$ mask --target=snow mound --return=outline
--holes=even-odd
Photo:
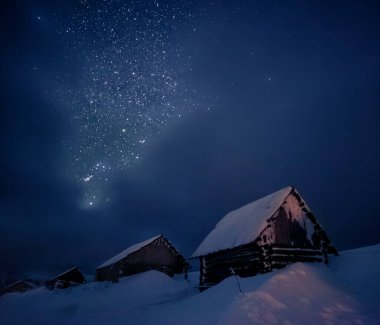
[[[230,277],[213,287],[200,293],[194,288],[198,274],[190,274],[187,281],[181,276],[170,277],[157,271],[150,271],[140,274],[123,278],[119,283],[91,283],[66,290],[50,291],[42,288],[29,291],[23,294],[10,294],[0,297],[1,324],[145,324],[170,324],[222,324],[226,325],[249,324],[380,324],[380,283],[378,279],[380,272],[380,245],[368,247],[342,252],[341,256],[332,258],[329,268],[322,264],[296,263],[274,272],[247,278],[239,278],[242,293],[239,292],[236,277]]]
[[[276,273],[260,286],[252,287],[252,283],[242,282],[242,287],[248,288],[248,292],[236,297],[234,301],[229,307],[223,317],[223,324],[250,324],[254,323],[265,324],[278,324],[286,321],[296,324],[304,324],[308,323],[317,324],[364,324],[368,320],[360,311],[359,303],[345,292],[339,289],[334,281],[325,271],[323,265],[309,265],[297,263],[282,271]]]

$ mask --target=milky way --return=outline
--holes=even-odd
[[[183,76],[191,70],[191,53],[184,51],[180,36],[194,32],[194,14],[189,3],[185,1],[173,4],[156,1],[103,1],[96,4],[83,0],[72,9],[69,17],[58,17],[63,21],[58,26],[65,26],[56,31],[65,44],[65,51],[68,58],[75,57],[81,64],[78,80],[75,85],[59,84],[60,76],[56,76],[50,92],[65,105],[65,110],[71,121],[73,132],[72,140],[65,141],[71,157],[72,173],[83,186],[84,190],[83,206],[92,207],[111,201],[106,189],[118,173],[132,165],[142,158],[143,148],[162,131],[169,121],[197,108],[198,104],[196,91],[191,87]]]

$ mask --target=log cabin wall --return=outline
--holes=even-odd
[[[174,253],[168,246],[163,238],[159,238],[148,245],[143,247],[139,250],[129,255],[124,259],[124,263],[129,264],[138,264],[161,265],[176,265],[178,260],[176,255]]]
[[[267,226],[256,240],[259,245],[279,246],[283,248],[291,248],[307,249],[321,252],[323,256],[323,261],[328,264],[328,254],[333,254],[337,255],[337,251],[331,244],[330,240],[325,232],[317,222],[316,218],[296,191],[293,191],[286,199],[282,205],[270,219]]]
[[[161,237],[144,247],[138,251],[131,254],[121,262],[122,275],[129,275],[153,269],[164,272],[171,276],[177,273],[181,273],[186,264],[184,260],[167,240]]]
[[[61,288],[62,289],[77,285],[82,284],[86,282],[84,277],[83,275],[77,267],[75,267],[48,281],[46,285],[49,289]]]
[[[126,276],[150,270],[157,270],[165,273],[171,276],[178,273],[182,273],[187,264],[185,260],[171,244],[169,241],[162,237],[160,237],[149,244],[132,253],[125,258],[111,265],[96,270],[96,281],[117,281],[119,277]]]
[[[262,266],[262,257],[260,252],[260,248],[256,245],[248,244],[250,245],[245,245],[232,249],[225,250],[203,256],[200,259],[200,287],[213,285],[221,281],[234,273],[242,277],[252,276],[261,272]]]
[[[20,281],[12,285],[5,288],[5,292],[7,293],[18,292],[24,292],[28,290],[33,289],[33,286],[29,285],[28,283],[23,281]]]
[[[242,277],[253,276],[259,273],[265,273],[285,266],[288,264],[298,262],[323,262],[328,263],[328,254],[333,254],[338,255],[326,233],[318,223],[315,217],[294,187],[281,205],[267,221],[259,236],[250,243],[233,248],[223,250],[205,255],[200,257],[200,288],[201,290],[217,283],[234,273]]]
[[[65,273],[57,278],[56,279],[58,280],[70,282],[79,283],[84,283],[85,281],[85,279],[83,275],[79,270],[80,269],[74,269],[70,271]]]
[[[232,275],[231,267],[235,274],[242,277],[253,276],[259,273],[264,273],[281,268],[291,263],[300,262],[323,262],[328,263],[328,254],[333,254],[338,255],[336,249],[332,246],[327,234],[322,230],[321,226],[317,223],[316,219],[297,192],[292,191],[281,206],[269,220],[267,224],[258,237],[253,243],[239,246],[235,248],[223,250],[200,257],[200,288],[206,288],[219,282],[225,278]]]
[[[250,244],[200,257],[200,288],[206,288],[216,284],[235,273],[237,275],[241,277],[248,277],[269,272],[275,269],[279,269],[291,263],[300,262],[324,262],[324,257],[322,251],[318,249],[314,249],[289,247],[285,245],[275,245],[277,246],[265,245],[261,246]]]
[[[109,275],[110,266],[106,267],[96,269],[95,281],[99,281],[101,282],[109,280],[110,282],[111,278]]]
[[[282,205],[271,219],[270,222],[273,226],[274,238],[272,243],[277,244],[290,246],[310,248],[313,247],[312,236],[315,231],[313,222],[307,217],[307,210],[304,206],[303,202],[298,200],[293,191],[286,199]]]
[[[272,269],[278,269],[283,267],[289,264],[299,262],[324,262],[324,257],[322,251],[319,249],[310,249],[289,247],[278,245],[276,246],[272,246],[270,256]]]

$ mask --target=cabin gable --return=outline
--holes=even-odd
[[[175,253],[169,247],[165,239],[161,237],[154,241],[137,251],[131,254],[125,258],[122,262],[128,264],[139,264],[162,265],[173,265],[177,263],[178,259]]]
[[[260,245],[264,245],[307,248],[321,249],[323,242],[326,247],[330,245],[331,242],[326,234],[318,223],[315,217],[306,204],[297,192],[294,190],[287,198],[271,218],[267,220],[267,225],[262,231],[255,241]]]
[[[313,247],[312,237],[314,233],[314,225],[307,215],[306,209],[303,210],[301,206],[302,202],[299,202],[293,191],[285,200],[276,212],[268,221],[268,225],[258,237],[264,244],[292,246],[309,248]]]

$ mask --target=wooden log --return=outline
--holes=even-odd
[[[205,255],[208,257],[219,256],[217,255],[222,256],[228,255],[230,254],[235,255],[237,251],[242,252],[246,251],[248,252],[259,251],[259,247],[257,244],[253,243],[249,243],[249,244],[242,245],[237,247],[225,249],[217,252],[212,253]]]
[[[279,249],[275,249],[277,250],[273,250],[271,255],[289,255],[300,256],[298,255],[305,256],[318,256],[322,255],[322,252],[318,250],[313,251],[303,250],[293,250]]]
[[[275,262],[282,261],[290,263],[301,262],[322,262],[324,258],[320,257],[301,256],[272,256],[272,261]]]
[[[260,253],[260,249],[258,248],[252,249],[254,248],[237,248],[233,250],[223,251],[217,254],[215,253],[206,255],[205,257],[209,260],[216,259],[214,260],[229,258],[236,256],[253,255],[259,255]]]
[[[206,256],[206,261],[221,261],[225,260],[238,259],[242,257],[251,256],[259,256],[261,252],[257,251],[246,251],[240,252],[242,251],[237,251],[232,254],[227,254],[219,256]]]
[[[260,256],[256,256],[256,255],[251,256],[247,255],[249,256],[242,256],[229,259],[219,260],[218,261],[212,260],[206,260],[205,262],[205,266],[216,265],[225,265],[238,264],[247,261],[247,262],[256,260],[260,260],[261,258]]]

